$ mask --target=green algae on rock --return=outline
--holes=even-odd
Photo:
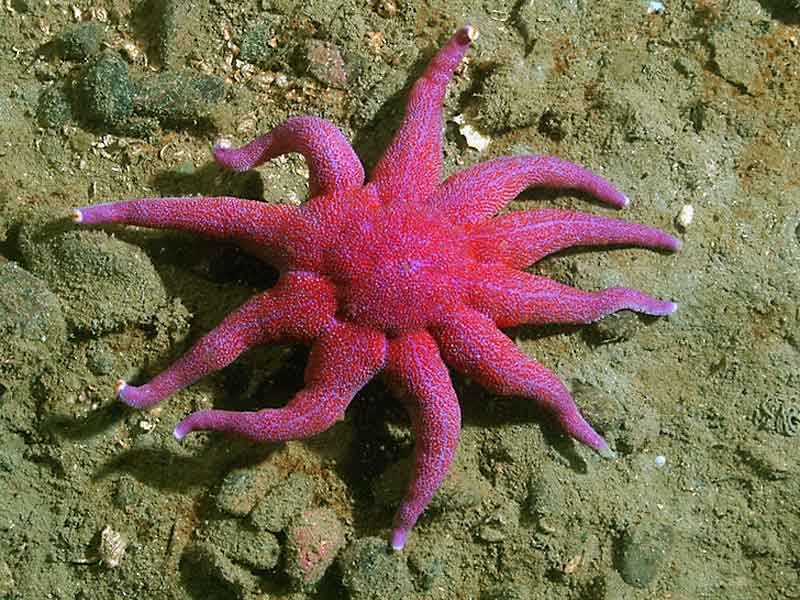
[[[21,379],[28,376],[42,365],[66,341],[66,327],[60,302],[55,294],[49,290],[45,282],[27,271],[14,262],[0,263],[0,340],[0,373],[3,378]]]
[[[45,281],[49,288],[61,299],[67,324],[70,328],[95,336],[119,329],[126,325],[150,323],[160,307],[166,304],[167,296],[161,279],[147,255],[138,247],[115,238],[102,231],[57,231],[37,223],[35,218],[20,229],[19,249],[26,267]]]
[[[77,87],[77,92],[83,118],[90,124],[112,130],[130,117],[133,111],[134,86],[130,79],[127,65],[121,57],[114,53],[106,53],[99,56],[89,64]]]

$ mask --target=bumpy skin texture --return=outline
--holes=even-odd
[[[210,237],[235,240],[246,250],[281,269],[277,286],[250,299],[164,372],[139,388],[118,381],[117,392],[122,401],[136,408],[150,407],[200,378],[231,363],[240,353],[257,344],[297,342],[312,344],[304,388],[283,408],[249,412],[206,410],[189,415],[174,430],[178,439],[196,430],[226,431],[264,442],[305,438],[327,429],[340,419],[357,391],[382,370],[391,389],[408,407],[416,437],[415,464],[409,489],[395,517],[390,545],[401,550],[412,527],[443,481],[455,453],[460,429],[460,410],[446,364],[499,394],[527,397],[552,413],[568,434],[608,458],[615,456],[603,438],[584,420],[566,388],[552,372],[527,356],[498,328],[525,323],[587,323],[624,308],[651,315],[670,315],[677,305],[622,287],[587,293],[520,270],[547,255],[572,246],[626,244],[675,251],[681,243],[673,237],[643,226],[594,215],[549,209],[493,216],[525,188],[536,185],[582,190],[619,209],[629,200],[601,177],[553,156],[506,156],[466,169],[441,182],[442,106],[448,81],[478,32],[467,26],[454,33],[412,88],[401,129],[365,184],[362,165],[339,129],[318,117],[296,117],[238,150],[223,142],[213,149],[214,160],[230,169],[247,170],[283,153],[301,152],[309,164],[311,199],[299,208],[225,197],[143,199],[76,208],[73,220],[84,225],[115,223],[188,230]]]

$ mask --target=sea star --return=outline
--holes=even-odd
[[[547,255],[572,246],[629,244],[675,251],[681,243],[667,234],[636,224],[588,214],[550,209],[494,215],[526,187],[537,186],[578,189],[619,208],[629,200],[604,179],[583,168],[551,156],[512,156],[498,158],[458,172],[441,183],[443,102],[448,82],[478,32],[469,25],[456,31],[413,86],[400,129],[365,184],[363,166],[342,133],[332,123],[309,115],[293,118],[237,150],[224,142],[213,147],[213,157],[222,166],[242,172],[288,152],[302,153],[309,166],[310,200],[298,207],[225,197],[140,199],[76,208],[73,220],[86,225],[120,223],[157,228],[184,229],[215,238],[235,240],[248,252],[280,269],[277,285],[251,298],[162,373],[138,388],[119,380],[115,390],[124,403],[137,408],[150,407],[198,379],[231,363],[245,350],[257,344],[299,342],[312,343],[304,387],[284,408],[247,412],[202,410],[183,419],[173,433],[178,440],[195,430],[227,431],[259,441],[302,439],[324,431],[340,420],[354,395],[380,371],[408,408],[415,435],[415,462],[409,488],[394,518],[391,547],[401,550],[414,524],[444,479],[455,452],[460,429],[460,410],[446,364],[499,394],[531,398],[553,415],[569,435],[610,459],[615,453],[584,419],[566,388],[553,373],[527,356],[499,329],[521,324],[589,323],[623,308],[651,315],[669,315],[677,305],[622,287],[588,293],[521,270]]]

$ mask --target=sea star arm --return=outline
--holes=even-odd
[[[286,273],[274,287],[252,298],[222,321],[219,325],[200,340],[182,357],[148,383],[139,387],[131,386],[121,379],[117,384],[117,394],[128,405],[137,408],[145,408],[156,404],[177,391],[206,375],[227,366],[248,348],[268,342],[275,343],[312,340],[333,322],[336,306],[335,289],[329,281],[319,276],[308,273]]]
[[[327,120],[312,116],[300,116],[291,118],[267,133],[239,148],[232,148],[227,141],[220,142],[212,150],[212,154],[217,163],[227,168],[239,171],[246,171],[280,155],[295,152],[303,155],[309,167],[309,197],[327,194],[341,193],[362,186],[364,181],[364,170],[359,158],[346,138],[338,128]]]
[[[411,418],[415,436],[415,464],[409,488],[395,516],[390,545],[396,550],[402,549],[409,533],[422,512],[443,482],[455,453],[461,426],[460,407],[446,367],[442,360],[435,341],[427,331],[418,331],[392,340],[389,345],[385,374],[390,387],[406,404]]]
[[[543,209],[532,211],[520,211],[504,214],[475,225],[470,230],[469,241],[477,258],[486,263],[502,263],[514,268],[525,268],[546,256],[564,249],[579,246],[632,245],[674,251],[680,249],[681,241],[663,232],[635,223],[579,212],[564,211],[555,209]]]
[[[454,222],[463,224],[479,222],[495,214],[527,187],[567,188],[585,192],[613,206],[620,208],[629,204],[629,199],[605,179],[580,166],[553,156],[522,155],[502,157],[476,165],[456,173],[445,180],[432,196],[429,202],[433,207],[442,211]]]
[[[468,293],[470,306],[491,318],[498,327],[509,327],[524,324],[574,324],[591,323],[620,310],[626,309],[653,316],[663,316],[673,313],[677,308],[677,304],[657,299],[636,290],[622,287],[609,288],[595,292],[588,292],[559,283],[550,279],[498,265],[482,265],[475,268],[476,278],[471,282]]]
[[[301,219],[296,208],[284,205],[277,205],[229,197],[180,197],[176,198],[140,199],[93,205],[74,209],[72,217],[76,223],[87,225],[119,223],[153,228],[186,230],[213,238],[236,240],[246,246],[259,248],[262,255],[279,254],[286,242],[283,232]]]
[[[440,181],[442,169],[442,123],[443,105],[447,85],[469,46],[478,36],[477,30],[469,25],[459,29],[434,57],[421,77],[413,85],[407,102],[404,118],[398,132],[373,171],[370,178],[376,185],[382,200],[387,201],[399,199],[412,199],[426,196]]]
[[[611,458],[615,455],[606,442],[583,418],[569,392],[554,373],[529,358],[486,316],[474,310],[464,310],[434,329],[433,334],[437,340],[445,362],[460,372],[480,383],[492,392],[535,399],[538,405],[551,411],[569,436],[596,450],[602,456]]]
[[[281,441],[306,438],[326,430],[343,417],[345,410],[356,393],[384,366],[387,343],[385,336],[377,331],[338,322],[325,331],[313,345],[305,375],[306,386],[284,408],[247,412],[219,410],[204,410],[189,415],[176,428],[174,434],[179,440],[192,431],[203,430],[215,430],[237,434],[255,441]]]

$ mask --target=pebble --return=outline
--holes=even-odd
[[[573,381],[570,387],[574,398],[584,417],[600,434],[608,437],[609,433],[617,431],[622,423],[624,411],[618,400],[601,388],[592,384],[579,381]]]
[[[37,122],[41,127],[53,129],[60,129],[73,118],[72,106],[69,98],[62,85],[55,84],[48,87],[40,94],[37,106],[36,113]]]
[[[133,111],[134,86],[129,76],[127,63],[116,53],[105,53],[93,60],[87,68],[77,87],[77,95],[83,118],[92,125],[111,131],[128,119]]]
[[[250,519],[253,525],[260,529],[273,532],[279,532],[285,528],[292,516],[310,507],[314,497],[314,481],[308,476],[302,473],[292,473],[281,483],[272,488],[264,498],[258,503],[250,514]]]
[[[97,340],[93,340],[88,344],[86,355],[88,368],[94,375],[109,375],[114,371],[115,365],[115,358],[113,353],[104,342]]]
[[[685,230],[692,224],[694,217],[694,207],[689,204],[685,204],[681,209],[676,217],[675,221],[677,226],[683,230]]]
[[[513,584],[501,584],[493,586],[486,591],[486,593],[481,596],[481,600],[531,600],[532,597],[530,589],[521,585]]]
[[[245,62],[257,65],[264,68],[268,67],[273,63],[277,53],[276,48],[273,47],[272,42],[275,36],[272,25],[268,23],[260,23],[244,33],[239,41],[239,59]]]
[[[661,565],[665,558],[672,540],[672,532],[667,526],[656,523],[642,523],[628,530],[623,537],[618,568],[623,580],[630,585],[639,588],[646,588],[655,578]]]
[[[296,587],[302,589],[311,588],[320,580],[334,560],[345,542],[345,533],[343,525],[332,510],[325,508],[319,508],[306,511],[294,517],[286,528],[285,561],[285,571]]]
[[[491,493],[491,489],[484,478],[476,475],[460,458],[458,454],[451,466],[447,477],[427,508],[432,513],[439,512],[443,513],[450,512],[465,511],[478,505]],[[398,461],[391,465],[373,481],[372,490],[376,502],[393,514],[408,489],[408,484],[413,467],[413,457],[409,456]]]
[[[343,89],[348,85],[348,75],[345,62],[338,47],[331,43],[318,40],[308,40],[305,47],[307,72],[313,77],[327,86]]]
[[[5,561],[5,560],[0,559],[0,597],[10,597],[16,586],[11,569]]]
[[[591,324],[590,335],[594,338],[593,341],[598,344],[607,344],[616,343],[628,340],[635,336],[641,325],[641,322],[637,314],[631,311],[622,311],[610,315],[598,321]]]
[[[4,356],[14,357],[15,365],[12,371],[12,377],[25,378],[32,370],[45,363],[66,339],[66,325],[59,299],[47,286],[43,281],[14,262],[0,263],[0,336]]]
[[[139,491],[139,485],[137,481],[129,475],[123,475],[116,481],[112,501],[114,506],[123,510],[134,507],[141,502],[142,497]]]
[[[709,37],[713,60],[721,76],[731,83],[752,93],[758,91],[764,84],[762,71],[767,63],[767,46],[753,35],[753,26],[749,21],[743,19],[715,27]]]
[[[212,544],[207,542],[194,543],[188,547],[184,555],[193,576],[199,579],[205,576],[207,581],[203,581],[203,597],[226,598],[241,600],[252,597],[251,593],[258,588],[258,578],[225,556],[223,552]],[[219,585],[213,586],[214,581]],[[209,576],[212,581],[208,581]]]
[[[235,469],[228,473],[221,483],[215,498],[215,505],[222,512],[232,516],[243,517],[249,514],[256,503],[258,494],[257,483],[252,473],[247,469]]]
[[[269,533],[255,530],[244,521],[237,519],[223,519],[213,523],[206,533],[209,539],[224,555],[238,564],[245,565],[254,570],[261,571],[275,568],[279,561],[281,549],[277,537]]]
[[[225,96],[225,81],[220,77],[189,71],[169,72],[147,75],[137,83],[134,104],[136,114],[141,117],[149,117],[158,120],[162,125],[177,126],[192,124],[208,118],[211,114],[215,105]]]
[[[340,555],[338,562],[342,576],[342,583],[349,595],[349,600],[381,600],[413,597],[414,587],[404,554],[391,551],[385,539],[374,537],[360,538],[350,544]]]
[[[166,290],[150,259],[141,248],[115,238],[100,230],[77,230],[70,224],[54,222],[52,214],[44,213],[41,218],[31,217],[21,228],[17,245],[26,267],[45,282],[60,299],[67,325],[83,333],[97,336],[119,329],[128,324],[150,323],[160,307],[166,303]]]
[[[103,41],[104,35],[104,27],[99,23],[89,21],[83,22],[70,26],[60,33],[57,39],[58,50],[62,57],[68,60],[85,60],[97,53]]]

